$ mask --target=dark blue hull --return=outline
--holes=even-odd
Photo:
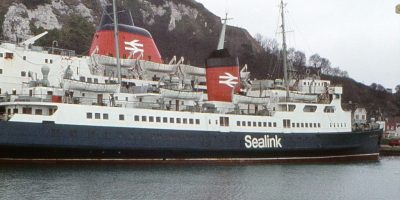
[[[42,124],[11,122],[0,122],[0,161],[4,162],[35,161],[56,161],[61,162],[66,161],[81,162],[126,162],[130,161],[153,162],[166,162],[170,161],[179,162],[269,162],[348,160],[378,160],[379,144],[382,130],[347,133],[303,133],[287,134],[279,133],[275,134],[257,133],[192,131],[151,129],[119,128],[86,126],[62,125],[47,123]]]

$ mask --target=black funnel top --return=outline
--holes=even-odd
[[[239,66],[239,63],[237,58],[231,56],[228,50],[229,49],[223,49],[221,50],[216,50],[211,53],[206,61],[206,68],[218,67],[231,66]]]
[[[134,26],[134,24],[133,20],[129,11],[125,9],[117,8],[118,26],[119,31],[126,32],[134,34],[137,34],[151,38],[152,38],[151,34],[146,30],[142,28]],[[103,13],[98,31],[103,30],[113,30],[114,28],[114,24],[113,20],[114,16],[113,11],[113,7],[112,5],[108,5]]]
[[[215,50],[210,54],[208,58],[222,58],[231,57],[230,53],[229,53],[228,49],[222,49],[220,50]]]
[[[122,24],[132,26],[134,26],[134,24],[130,14],[128,10],[119,8],[117,8],[117,12],[118,24]],[[107,5],[102,17],[100,25],[101,27],[108,24],[113,24],[113,16],[114,18],[113,10],[113,6],[111,5]]]

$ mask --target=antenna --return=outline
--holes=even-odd
[[[282,31],[282,36],[283,44],[282,42],[283,50],[283,63],[284,77],[284,81],[286,92],[286,100],[288,100],[289,96],[289,84],[288,75],[287,56],[287,48],[286,39],[285,24],[284,11],[284,7],[287,5],[283,3],[283,0],[281,0],[281,4],[280,6],[281,10],[282,26],[281,25]]]
[[[228,13],[226,13],[226,15],[224,19],[221,19],[224,21],[221,31],[218,44],[217,50],[221,50],[224,49],[225,38],[226,28],[227,22],[228,20],[232,20],[234,18],[228,18]]]
[[[118,83],[121,85],[122,80],[121,77],[121,63],[120,59],[119,44],[118,27],[118,22],[117,13],[116,2],[117,1],[113,0],[113,8],[114,26],[114,39],[116,52],[117,68]]]

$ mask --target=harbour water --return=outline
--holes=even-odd
[[[305,199],[309,200],[332,199],[382,199],[387,200],[400,198],[400,157],[383,157],[380,162],[364,163],[338,164],[292,165],[241,165],[237,166],[183,165],[179,166],[167,165],[145,166],[119,165],[104,165],[100,166],[88,165],[57,165],[41,166],[37,165],[27,166],[0,166],[0,199],[277,199],[282,200]]]

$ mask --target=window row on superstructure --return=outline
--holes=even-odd
[[[263,122],[247,121],[237,121],[236,124],[237,126],[248,127],[277,127],[277,123],[275,122]]]
[[[194,124],[199,125],[200,123],[200,119],[190,118],[186,118],[166,117],[154,116],[138,115],[134,115],[133,120],[133,121],[138,122],[160,123],[181,124]],[[95,113],[87,112],[86,114],[86,118],[89,119],[99,119],[108,120],[110,116],[106,113]],[[125,121],[126,120],[125,115],[121,114],[117,118],[121,121]]]
[[[321,124],[320,123],[302,122],[290,122],[292,121],[288,119],[284,119],[283,122],[283,128],[321,128]]]
[[[184,118],[168,117],[150,116],[144,116],[135,115],[134,117],[134,121],[137,122],[154,122],[159,123],[184,124],[195,124],[199,125],[200,123],[200,119],[188,118]]]
[[[340,128],[347,127],[347,124],[345,123],[330,123],[330,127],[333,128]]]
[[[37,115],[51,115],[58,110],[56,109],[58,108],[34,108],[27,106],[29,107],[23,106],[19,106],[19,108],[16,107],[12,108],[7,108],[7,113],[8,115],[17,114]],[[23,109],[18,109],[21,108]]]
[[[309,85],[314,86],[322,86],[326,87],[330,84],[327,82],[321,82],[317,81],[319,82],[313,81],[304,81],[303,84],[305,86],[311,86]]]
[[[93,83],[98,84],[99,83],[98,78],[93,78],[93,79],[89,77],[85,78],[87,77],[81,76],[80,75],[79,81],[89,83]]]
[[[297,108],[297,106],[293,104],[279,104],[279,110],[283,112],[294,112]],[[303,108],[303,112],[316,112],[318,108],[316,105],[305,105]],[[326,106],[323,108],[323,112],[326,113],[335,113],[336,109],[335,106]]]
[[[5,53],[0,53],[0,58],[4,58],[3,57],[6,59],[13,59],[14,55],[13,53],[7,52]]]
[[[14,53],[8,52],[7,51],[4,55],[4,53],[0,53],[0,58],[4,58],[3,57],[6,59],[13,59],[14,57]],[[53,64],[53,59],[51,59],[45,58],[44,61],[45,64]],[[22,56],[22,58],[24,61],[28,59],[27,58],[24,54],[24,56]]]

